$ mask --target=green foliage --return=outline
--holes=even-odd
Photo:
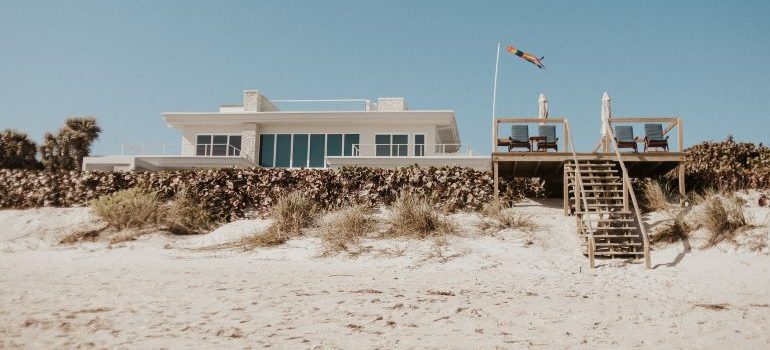
[[[101,128],[97,124],[95,118],[91,117],[73,117],[67,119],[62,127],[57,134],[46,133],[43,138],[43,143],[40,147],[42,162],[46,170],[52,171],[69,170],[78,170],[82,169],[82,159],[90,154],[92,144],[98,137],[101,132]]]
[[[27,134],[11,129],[6,129],[0,133],[0,168],[11,169],[38,169],[41,165],[36,159],[37,147],[35,143],[28,138]]]

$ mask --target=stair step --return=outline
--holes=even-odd
[[[623,227],[593,227],[594,232],[595,231],[611,231],[624,230],[631,231],[629,230],[634,230],[637,228],[634,226],[625,226]],[[578,228],[578,230],[585,231],[587,231],[587,228]]]
[[[623,190],[621,189],[599,189],[595,190],[591,189],[593,190],[584,190],[581,192],[590,193],[623,193]],[[570,190],[569,193],[574,193],[574,190]]]
[[[608,256],[625,255],[629,255],[642,256],[645,254],[642,252],[595,252],[594,255],[597,256]]]
[[[581,176],[581,179],[585,179],[583,180],[590,179],[602,179],[621,180],[621,177],[617,176],[608,175],[606,176]],[[575,178],[572,176],[569,177],[570,181],[571,180]]]

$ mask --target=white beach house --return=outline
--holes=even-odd
[[[384,167],[389,168],[417,164],[423,166],[457,165],[489,170],[490,157],[474,156],[469,146],[462,146],[453,110],[409,110],[404,98],[379,98],[376,103],[368,100],[271,100],[256,90],[245,90],[242,105],[224,105],[216,112],[170,112],[161,114],[167,125],[181,132],[181,146],[146,147],[124,145],[122,155],[86,157],[83,170],[146,170],[260,166],[268,168],[323,168],[353,165]],[[356,110],[281,110],[275,105],[296,102],[341,102],[358,102],[362,107]],[[166,154],[169,149],[179,152],[172,155]]]

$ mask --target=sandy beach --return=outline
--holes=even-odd
[[[770,347],[770,255],[766,252],[750,252],[725,245],[699,250],[698,242],[678,243],[652,251],[653,270],[645,270],[643,264],[601,260],[598,268],[590,270],[575,235],[574,218],[563,216],[558,202],[527,202],[518,206],[541,224],[531,236],[511,229],[481,234],[478,214],[462,213],[450,216],[462,227],[462,234],[440,247],[429,241],[381,240],[366,242],[371,251],[354,258],[344,254],[322,258],[320,239],[311,236],[293,240],[281,247],[250,251],[197,249],[219,242],[233,240],[266,224],[264,220],[237,221],[204,236],[179,237],[161,233],[142,236],[136,241],[110,245],[101,241],[62,246],[56,243],[68,232],[94,226],[96,221],[87,208],[16,210],[0,211],[0,277],[0,348],[267,348],[308,349],[415,348],[426,349],[557,348],[676,348],[701,349]]]

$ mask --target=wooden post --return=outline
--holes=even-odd
[[[498,137],[498,134],[499,130],[498,126],[499,126],[498,122],[495,118],[493,125],[493,136],[494,138],[492,142],[492,153],[496,153],[498,146],[497,147],[499,135]]]
[[[685,166],[686,158],[684,162],[680,163],[678,168],[679,195],[680,193],[680,205],[684,205],[686,196],[685,179]],[[677,126],[678,134],[677,138],[678,144],[678,151],[683,153],[683,124],[681,118],[677,118]]]
[[[498,172],[499,172],[498,162],[494,160],[493,161],[494,181],[494,197],[496,200],[499,196],[499,176]]]
[[[628,193],[629,190],[627,186],[625,181],[623,181],[623,210],[625,211],[629,211],[629,198]]]
[[[563,201],[564,213],[565,217],[570,215],[570,211],[568,183],[568,178],[566,168],[567,167],[563,165]]]
[[[569,136],[568,132],[566,119],[565,122],[563,124],[563,152],[569,152],[568,146],[569,144]]]

